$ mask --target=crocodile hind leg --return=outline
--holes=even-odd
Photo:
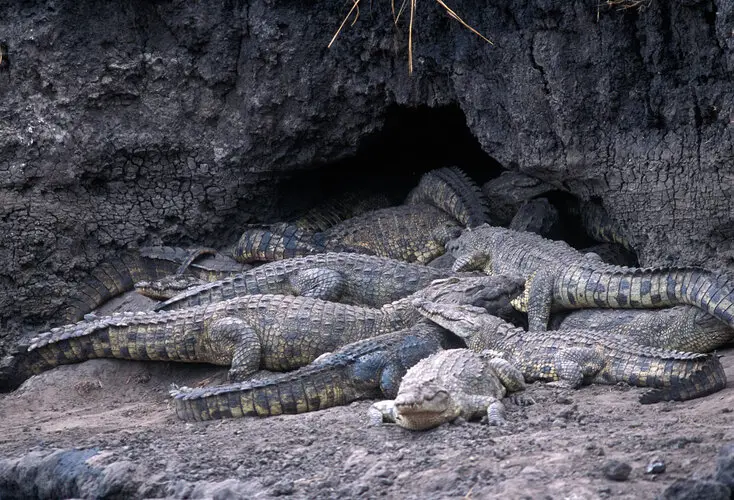
[[[344,275],[340,272],[332,269],[320,267],[315,267],[297,272],[294,277],[290,280],[293,287],[298,293],[301,296],[316,298],[329,301],[338,302],[345,291],[346,285],[346,280]]]
[[[604,356],[592,348],[575,347],[558,350],[551,360],[534,363],[529,373],[524,370],[525,379],[549,381],[550,386],[566,388],[578,388],[587,380],[592,379],[603,370],[606,363]]]
[[[260,366],[261,354],[261,341],[254,329],[242,319],[234,317],[226,317],[215,320],[210,326],[210,362],[221,365],[232,364],[228,374],[230,381],[235,382],[241,381],[258,370]]]

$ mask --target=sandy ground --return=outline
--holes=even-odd
[[[64,366],[34,377],[13,393],[0,396],[0,457],[20,457],[32,451],[66,448],[95,448],[111,461],[127,460],[144,467],[151,483],[172,484],[177,480],[218,482],[233,478],[246,485],[252,498],[288,495],[295,498],[350,497],[429,498],[630,498],[654,498],[675,480],[712,474],[717,452],[724,443],[734,441],[734,387],[701,399],[644,406],[636,401],[642,389],[617,386],[589,386],[575,391],[561,390],[535,383],[527,390],[536,403],[527,407],[508,406],[508,425],[499,429],[476,422],[446,425],[427,432],[410,432],[394,426],[370,427],[367,418],[368,401],[303,415],[187,423],[177,420],[168,403],[168,385],[224,382],[227,370],[213,367],[177,364],[95,360],[71,366]],[[604,465],[612,459],[627,463],[633,468],[626,482],[605,478]],[[734,347],[720,351],[729,381],[734,380]],[[645,473],[649,462],[663,460],[666,470],[658,474]]]

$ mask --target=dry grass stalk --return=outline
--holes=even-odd
[[[416,8],[416,0],[410,0],[410,12],[408,36],[409,73],[412,74],[413,70],[413,49],[412,38],[414,17]],[[481,38],[488,43],[494,45],[491,41],[468,24],[442,0],[435,1],[444,8],[450,16],[457,21],[463,26]],[[359,10],[358,5],[361,0],[353,0],[353,5],[329,43],[328,45],[329,49],[356,8],[357,13],[352,23],[354,25],[359,15]],[[395,11],[395,1],[391,0],[391,6],[394,22],[397,23],[405,7],[408,0],[404,0],[397,13]],[[636,1],[634,0],[607,0],[610,1]],[[636,0],[641,2],[645,0]]]
[[[652,0],[606,0],[606,4],[610,7],[614,7],[621,10],[635,8],[643,8],[649,6]]]

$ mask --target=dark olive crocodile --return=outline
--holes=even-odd
[[[486,206],[481,192],[464,173],[455,168],[442,168],[425,174],[418,185],[409,195],[404,205],[372,211],[345,221],[323,232],[309,232],[290,224],[280,224],[264,226],[252,226],[243,233],[234,251],[235,258],[241,262],[270,261],[330,251],[363,253],[424,264],[443,254],[446,242],[457,236],[463,227],[474,227],[487,221]]]
[[[556,314],[551,317],[550,329],[567,330],[589,329],[601,332],[607,332],[626,337],[636,343],[644,345],[689,352],[710,352],[734,340],[734,329],[707,313],[693,306],[683,305],[654,310],[585,309]]]
[[[136,283],[141,283],[139,290],[145,294],[154,295],[151,289],[149,294],[145,286],[150,282],[174,275],[189,278],[189,284],[205,282],[242,272],[250,267],[237,262],[209,248],[143,247],[136,251],[124,251],[116,261],[103,263],[92,271],[91,276],[76,289],[65,302],[66,306],[62,316],[65,323],[78,321],[110,299],[133,289]]]
[[[443,348],[457,346],[455,338],[437,325],[423,321],[409,328],[352,343],[320,358],[308,365],[292,372],[274,375],[263,380],[192,389],[185,387],[175,388],[171,393],[177,416],[183,420],[195,421],[248,416],[268,416],[303,413],[348,404],[359,399],[378,397],[395,397],[401,380],[407,369],[419,361]]]
[[[32,339],[28,346],[19,346],[15,354],[5,359],[0,367],[0,391],[11,390],[30,376],[63,364],[74,363],[101,357],[124,359],[211,363],[219,365],[231,365],[230,378],[237,381],[259,369],[290,370],[306,365],[321,355],[353,342],[410,326],[421,319],[408,298],[388,304],[379,309],[349,305],[305,297],[278,295],[249,295],[207,305],[174,311],[125,313],[102,317],[91,317],[81,322],[53,329]],[[411,296],[436,300],[481,305],[496,313],[520,292],[522,286],[518,281],[503,277],[495,279],[481,277],[462,280],[456,278],[439,280]]]
[[[623,336],[589,330],[526,331],[472,306],[436,303],[420,299],[413,303],[426,317],[463,338],[470,349],[479,352],[486,350],[503,352],[507,360],[522,371],[526,381],[555,382],[558,386],[575,388],[586,382],[613,384],[622,382],[635,386],[652,388],[639,398],[644,404],[670,400],[686,400],[709,395],[726,387],[726,378],[723,367],[716,355],[675,351],[640,345]]]
[[[550,192],[559,190],[558,188],[537,178],[518,172],[504,171],[500,176],[489,181],[481,187],[487,201],[489,213],[495,224],[503,226],[509,225],[522,205],[528,201]]]
[[[578,218],[587,235],[597,241],[602,242],[614,243],[619,245],[630,252],[634,252],[634,247],[627,235],[627,231],[622,224],[613,219],[605,209],[599,204],[592,201],[578,200],[574,203],[566,207],[568,212],[572,215]]]
[[[386,208],[392,205],[388,197],[381,193],[370,193],[362,191],[349,191],[330,198],[294,219],[290,220],[289,224],[306,231],[324,231],[346,220],[363,214],[369,211]]]
[[[434,280],[468,273],[455,273],[448,269],[437,269],[386,258],[345,252],[339,253],[330,252],[321,254],[269,262],[243,273],[192,288],[158,305],[157,310],[169,310],[200,305],[232,298],[237,296],[264,293],[288,294],[306,296],[347,303],[378,307],[407,296],[430,284]]]
[[[527,310],[529,330],[545,331],[552,310],[590,308],[656,308],[684,304],[696,306],[729,325],[734,325],[734,289],[731,282],[723,275],[697,267],[644,269],[623,267],[606,264],[597,257],[590,257],[579,252],[563,242],[545,239],[535,234],[484,225],[472,230],[468,230],[446,247],[456,258],[454,270],[483,270],[490,274],[507,274],[526,279],[526,287],[523,300],[517,302],[518,307]]]

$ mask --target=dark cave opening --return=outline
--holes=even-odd
[[[279,187],[280,208],[286,217],[308,209],[326,199],[348,191],[380,192],[386,194],[394,204],[400,204],[424,173],[437,168],[448,166],[458,166],[480,186],[485,182],[501,173],[501,165],[484,151],[467,126],[465,116],[457,105],[432,108],[425,106],[411,108],[394,105],[386,112],[383,126],[380,131],[363,138],[354,156],[333,163],[317,165],[295,173],[287,179],[282,181]]]
[[[275,222],[298,216],[327,200],[349,192],[358,192],[365,196],[378,193],[387,195],[392,205],[402,204],[409,191],[418,184],[421,176],[428,171],[447,166],[458,166],[480,187],[490,180],[498,177],[505,171],[500,163],[484,151],[468,127],[463,111],[456,105],[433,108],[422,106],[412,108],[394,105],[386,112],[382,129],[362,139],[354,156],[327,164],[315,165],[294,173],[280,182],[278,189],[278,218],[267,222]],[[579,214],[579,199],[562,189],[552,189],[538,196],[546,199],[551,209],[557,211],[557,220],[552,231],[546,237],[563,240],[579,250],[599,243],[583,230]],[[507,226],[509,221],[500,222],[495,219],[495,223]]]

